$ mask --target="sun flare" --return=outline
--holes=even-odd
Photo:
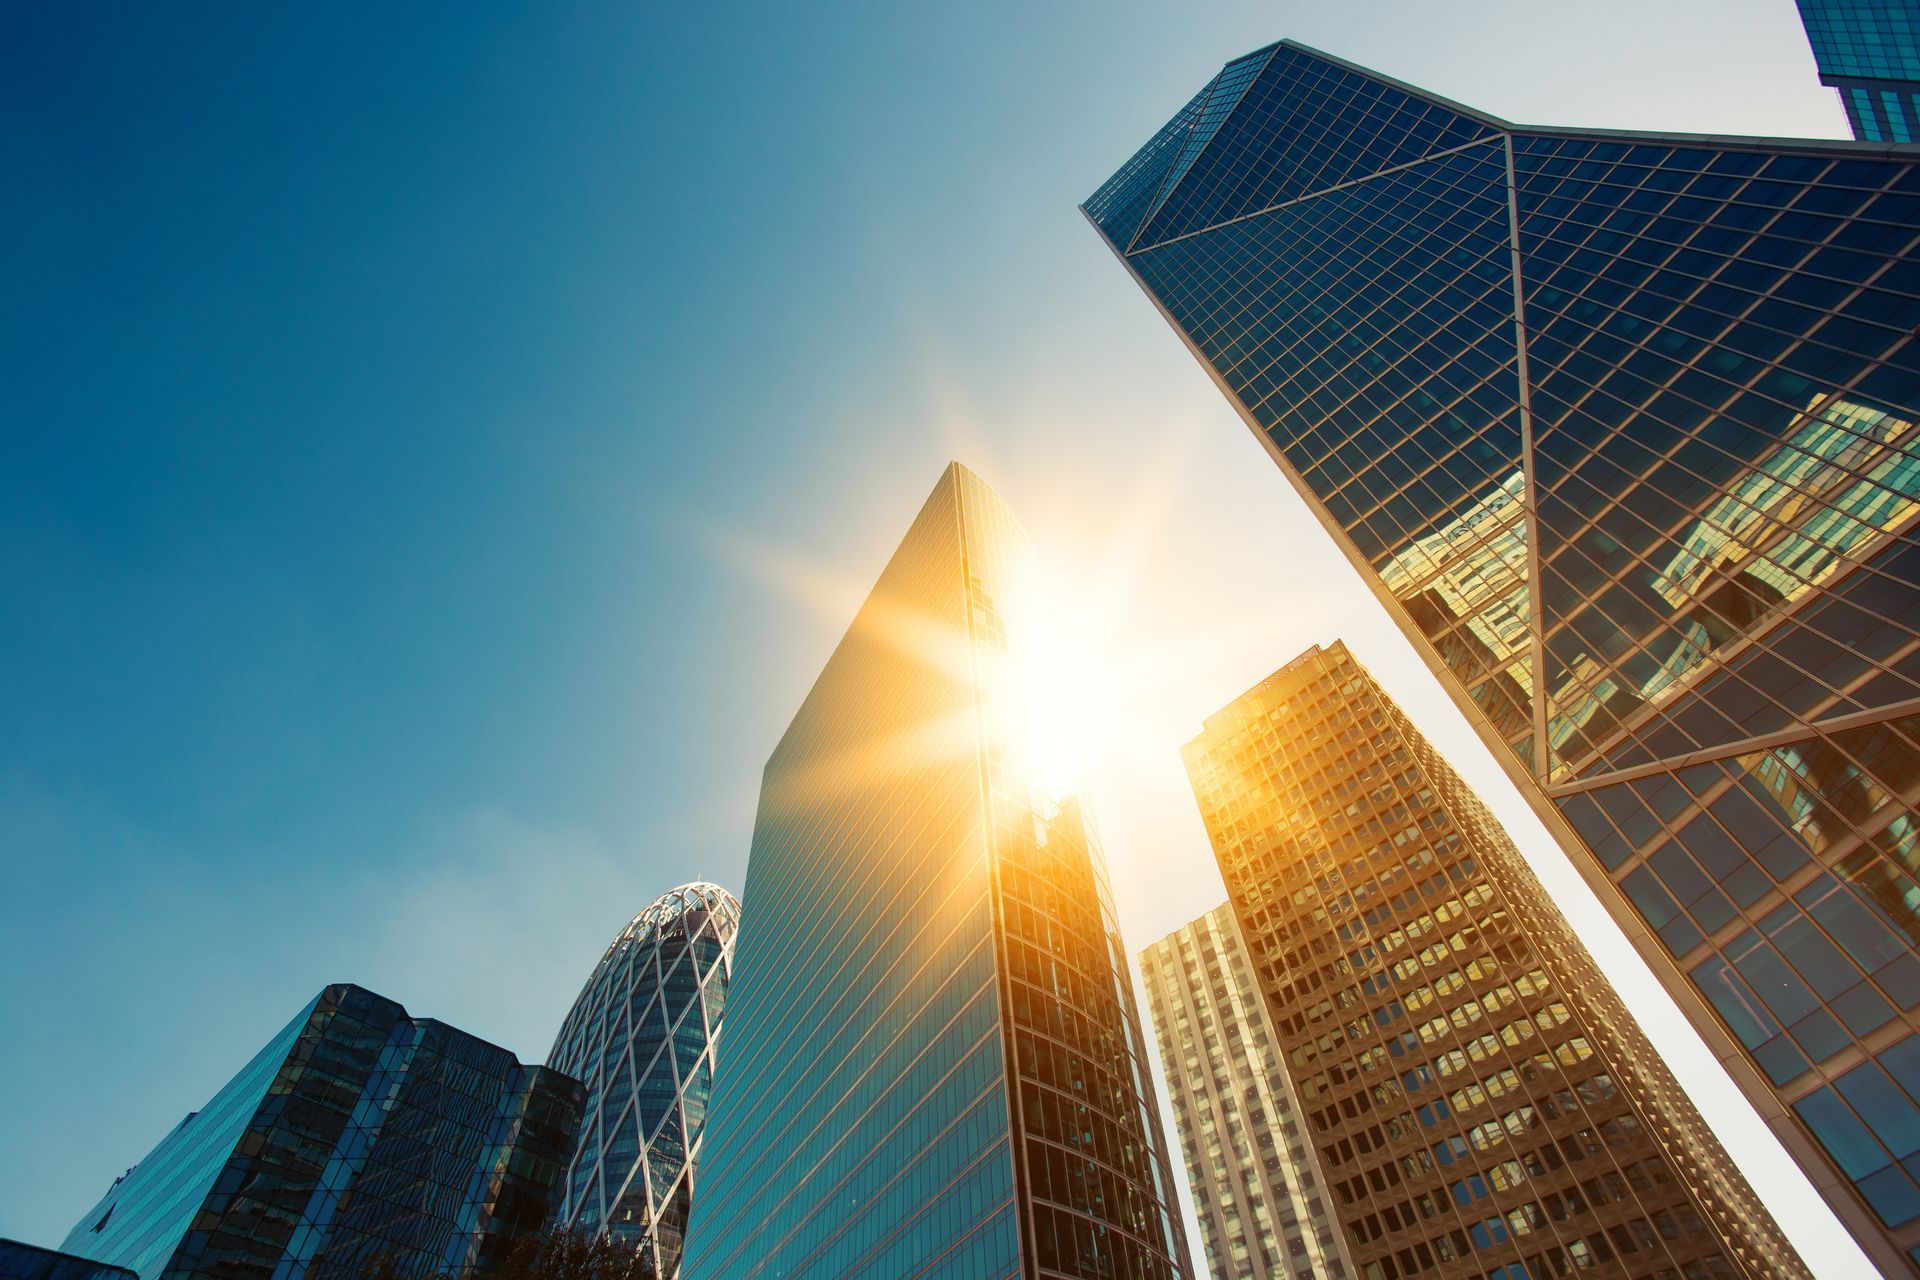
[[[1012,675],[1021,718],[1021,746],[1033,782],[1055,799],[1083,789],[1097,765],[1102,742],[1111,739],[1112,700],[1098,695],[1109,659],[1102,639],[1084,617],[1058,607],[1057,602],[1045,601],[1030,616],[1012,654]]]

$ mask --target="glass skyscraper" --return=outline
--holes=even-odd
[[[1101,857],[1081,807],[1047,803],[1028,779],[1021,640],[1037,601],[1026,537],[1004,502],[958,463],[946,470],[766,764],[746,883],[725,1035],[683,1266],[683,1280],[755,1279],[990,1280],[1019,1277],[1165,1278],[1190,1275],[1136,1007]]]
[[[1837,89],[1855,137],[1865,141],[1904,143],[1920,142],[1920,0],[1796,0],[1823,83]]]
[[[1085,212],[1196,355],[1460,704],[1761,1113],[1884,1271],[1906,1273],[1920,1244],[1920,626],[1920,436],[1920,153],[1857,143],[1621,134],[1512,125],[1289,42],[1234,60],[1086,203]]]
[[[1624,1277],[1789,1280],[1809,1274],[1492,816],[1342,644],[1310,650],[1211,717],[1182,753],[1269,1016],[1307,1127],[1305,1161],[1318,1168],[1363,1279],[1542,1280],[1588,1270]]]
[[[699,881],[671,889],[635,917],[611,943],[565,1019],[548,1063],[586,1086],[579,1137],[556,1194],[556,1226],[602,1232],[633,1243],[650,1274],[670,1280],[677,1272],[711,1087],[715,1051],[722,1025],[739,904],[725,889]]]
[[[1140,964],[1210,1275],[1219,1280],[1350,1280],[1355,1276],[1336,1220],[1328,1213],[1325,1184],[1318,1174],[1276,1034],[1231,906],[1223,904],[1143,950]]]
[[[406,1276],[428,1277],[484,1269],[546,1223],[549,1197],[578,1122],[578,1083],[544,1067],[520,1065],[509,1052],[436,1021],[413,1019],[395,1002],[350,984],[326,987],[202,1109],[187,1116],[71,1229],[62,1250],[136,1271],[142,1280],[215,1276],[230,1280],[356,1280],[379,1262]]]

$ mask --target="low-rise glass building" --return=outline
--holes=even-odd
[[[378,1265],[419,1277],[483,1270],[547,1221],[549,1199],[578,1123],[580,1086],[546,1067],[521,1065],[510,1052],[434,1020],[413,1018],[396,1002],[351,984],[326,987],[201,1109],[188,1115],[72,1228],[62,1250],[131,1270],[144,1280],[218,1276],[226,1280],[354,1280]]]

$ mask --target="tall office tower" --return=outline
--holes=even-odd
[[[711,1087],[715,1048],[721,1031],[739,904],[725,889],[697,881],[671,890],[635,917],[611,943],[572,1007],[549,1055],[549,1065],[584,1082],[586,1093],[579,1138],[556,1193],[555,1224],[580,1230],[603,1231],[634,1244],[651,1274],[669,1280],[677,1271]]]
[[[1344,1280],[1355,1275],[1337,1221],[1330,1216],[1274,1030],[1231,906],[1225,903],[1151,945],[1140,954],[1141,968],[1211,1276],[1221,1280]]]
[[[1130,1277],[1146,1280],[1189,1276],[1145,1050],[1103,864],[1084,813],[1075,802],[1054,809],[1030,782],[1029,637],[1038,600],[1025,535],[1006,506],[979,478],[955,463],[946,470],[766,764],[746,883],[726,1029],[682,1273],[686,1280]]]
[[[546,1067],[520,1065],[509,1052],[433,1020],[413,1019],[395,1002],[350,984],[328,985],[202,1109],[187,1116],[70,1231],[62,1250],[136,1271],[142,1280],[219,1276],[223,1280],[357,1280],[380,1262],[407,1276],[456,1275],[486,1269],[546,1222],[548,1200],[578,1123],[579,1085]]]
[[[1796,0],[1815,58],[1821,82],[1837,90],[1856,140],[1902,143],[1920,142],[1920,0]]]
[[[1367,1280],[1417,1276],[1549,1277],[1600,1266],[1621,1277],[1805,1277],[1805,1268],[1566,924],[1504,831],[1342,644],[1311,649],[1209,719],[1182,754],[1272,1021],[1354,1260]]]
[[[1435,671],[1749,1097],[1883,1270],[1906,1275],[1920,1237],[1920,746],[1920,435],[1920,151],[1841,142],[1787,142],[1516,127],[1289,43],[1235,61],[1086,204],[1090,216]]]

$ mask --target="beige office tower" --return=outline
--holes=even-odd
[[[1139,957],[1211,1277],[1217,1280],[1344,1280],[1355,1275],[1307,1149],[1303,1121],[1281,1062],[1278,1042],[1230,906],[1223,904],[1146,948]]]
[[[1535,1280],[1577,1273],[1634,1279],[1805,1277],[1807,1270],[1589,957],[1503,829],[1341,643],[1308,651],[1206,721],[1204,732],[1183,749],[1189,773],[1334,1213],[1363,1280],[1424,1276]]]

